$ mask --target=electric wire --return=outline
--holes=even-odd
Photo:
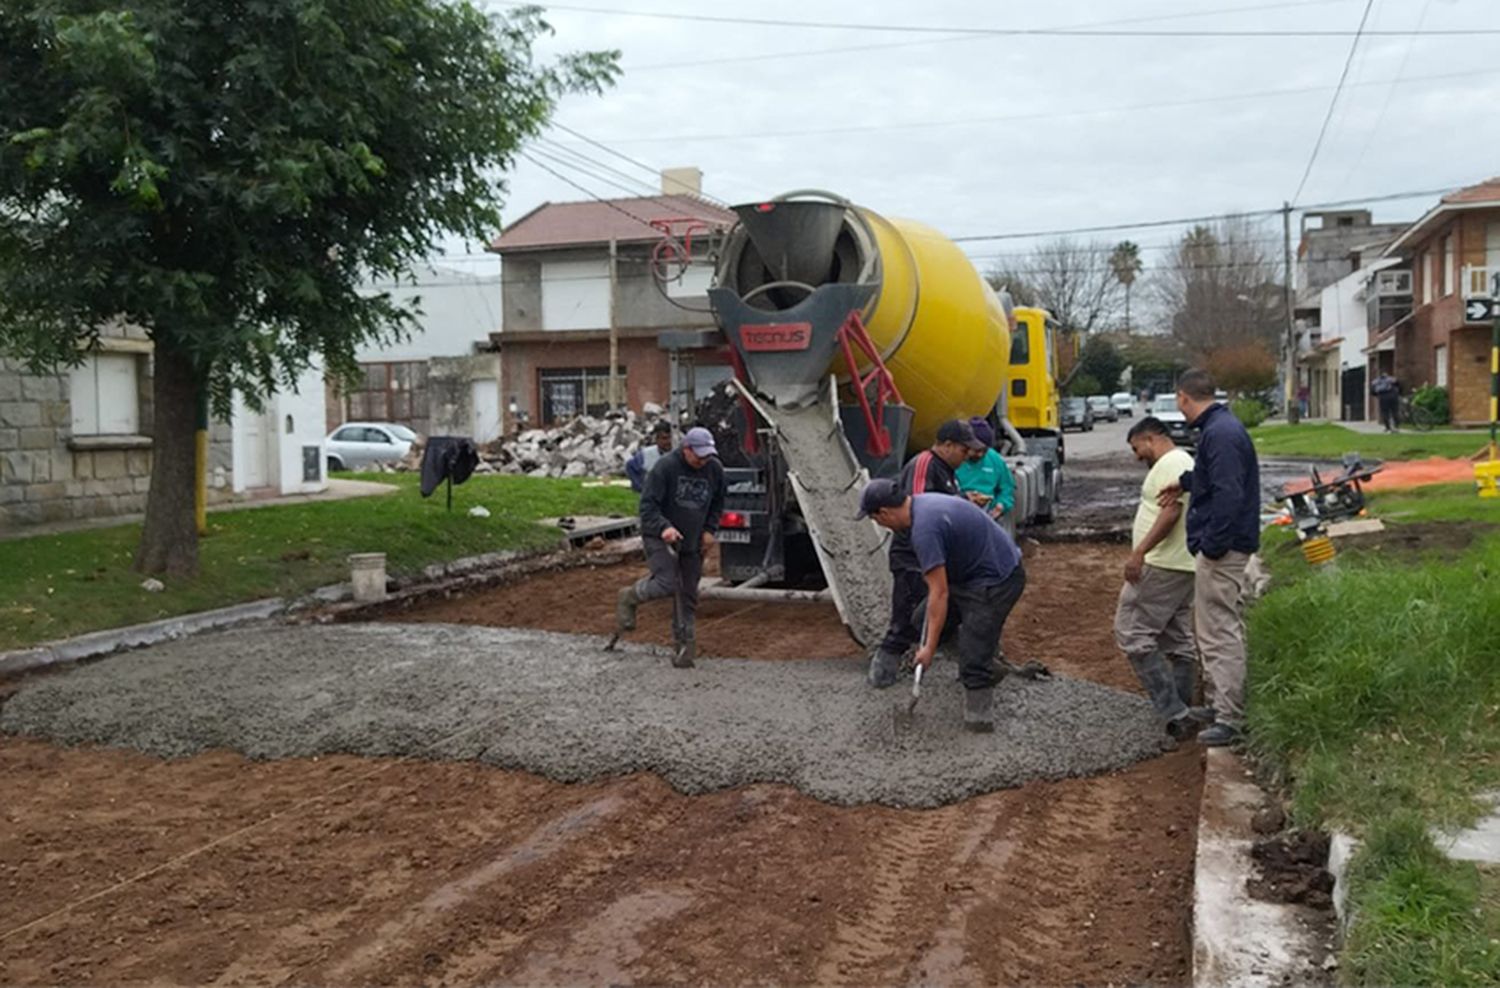
[[[654,19],[785,28],[826,30],[855,30],[875,32],[918,34],[956,34],[1015,37],[1168,38],[1313,38],[1370,37],[1448,36],[1467,37],[1500,35],[1500,28],[1427,29],[1419,31],[1408,29],[1387,29],[1365,32],[1351,32],[1346,29],[1165,29],[1129,30],[1087,27],[1069,28],[981,27],[946,26],[925,24],[886,24],[762,18],[676,12],[625,10],[582,5],[548,3],[547,10]],[[522,7],[531,5],[518,0],[493,0],[498,6]]]
[[[1296,190],[1289,202],[1296,203],[1300,198],[1319,156],[1324,140],[1338,104],[1371,12],[1374,6],[1375,0],[1366,0],[1362,16],[1328,108],[1319,131],[1310,156]]]

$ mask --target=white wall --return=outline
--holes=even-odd
[[[610,317],[609,263],[607,259],[544,261],[541,266],[542,328],[549,331],[564,330],[608,329]]]
[[[472,355],[476,344],[489,344],[489,333],[500,329],[501,287],[499,273],[483,275],[441,267],[431,267],[418,272],[416,285],[405,281],[401,285],[373,283],[360,290],[366,296],[385,291],[402,306],[419,297],[421,312],[417,319],[422,329],[407,341],[386,347],[367,346],[357,351],[356,358],[361,362],[422,360],[434,357]]]
[[[1363,267],[1324,288],[1320,294],[1320,310],[1321,332],[1324,340],[1342,338],[1339,351],[1339,369],[1351,369],[1366,365],[1367,359],[1364,349],[1369,345],[1368,310],[1367,299],[1377,291],[1374,283],[1377,272],[1398,264],[1398,259],[1382,259]]]
[[[232,489],[239,494],[255,487],[268,487],[282,494],[312,493],[326,489],[326,457],[324,447],[324,377],[321,365],[315,365],[298,378],[296,390],[274,394],[265,400],[262,414],[252,411],[239,394],[235,395],[230,426],[231,438]],[[314,480],[303,480],[303,446],[317,446],[317,474]]]

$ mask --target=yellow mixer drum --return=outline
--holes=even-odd
[[[931,228],[910,220],[890,219],[826,193],[792,193],[765,204],[765,218],[750,215],[749,221],[764,225],[753,234],[742,224],[732,229],[722,252],[717,282],[768,313],[790,308],[807,297],[807,289],[830,283],[871,284],[878,289],[861,314],[871,338],[914,416],[909,445],[913,451],[931,445],[943,420],[989,414],[1006,386],[1011,330],[999,299],[956,244]],[[832,214],[830,235],[823,238],[799,229],[764,229],[778,221],[777,203],[815,197]],[[843,359],[836,355],[831,365],[843,371]],[[787,224],[793,223],[794,211],[786,210]]]

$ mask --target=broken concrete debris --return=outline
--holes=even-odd
[[[642,442],[649,441],[651,428],[660,414],[660,407],[648,402],[644,414],[627,411],[598,417],[584,415],[555,428],[528,430],[478,445],[480,460],[474,474],[497,474],[563,478],[623,476],[625,463]],[[379,472],[413,472],[419,471],[426,439],[419,438],[400,462],[373,467]]]

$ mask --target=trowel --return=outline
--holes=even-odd
[[[915,665],[913,669],[913,681],[910,699],[897,702],[893,708],[894,721],[896,733],[901,734],[911,729],[915,723],[914,714],[920,698],[922,677],[924,669],[923,665]]]

